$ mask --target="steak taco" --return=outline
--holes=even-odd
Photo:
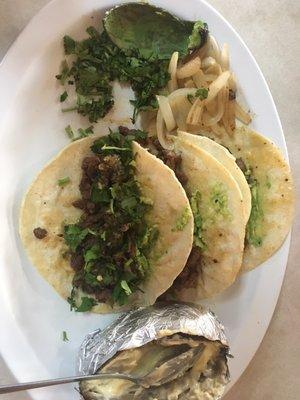
[[[193,217],[187,196],[172,170],[161,161],[138,144],[135,140],[144,141],[145,133],[141,131],[130,131],[120,128],[119,132],[112,132],[107,136],[96,139],[89,137],[74,142],[61,151],[39,174],[29,189],[23,201],[20,218],[20,235],[29,257],[39,272],[54,288],[77,311],[107,312],[121,310],[135,306],[153,304],[158,296],[167,290],[184,267],[192,247],[193,235]]]
[[[250,187],[252,199],[252,205],[250,217],[246,229],[245,249],[242,267],[242,271],[246,271],[251,270],[265,261],[275,253],[281,246],[290,229],[294,214],[294,208],[295,198],[293,181],[290,169],[281,152],[270,140],[256,132],[244,127],[240,127],[234,131],[232,136],[227,135],[220,137],[211,133],[207,134],[210,137],[227,148],[237,159],[237,163],[244,174]]]
[[[175,281],[167,295],[183,301],[197,301],[201,299],[211,297],[223,291],[235,281],[241,267],[246,223],[242,193],[237,183],[229,172],[219,161],[206,151],[186,140],[183,136],[174,137],[175,148],[174,153],[177,158],[177,165],[173,166],[188,195],[194,217],[194,236],[193,247],[185,268]],[[171,152],[162,151],[162,157],[167,164],[171,156]]]

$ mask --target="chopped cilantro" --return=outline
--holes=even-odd
[[[65,131],[70,139],[73,141],[84,138],[93,134],[94,134],[94,130],[93,126],[90,126],[87,128],[86,129],[80,128],[77,130],[77,134],[75,137],[75,134],[71,126],[69,124],[66,128],[65,126]]]
[[[77,134],[78,132],[76,139],[74,140],[77,140],[91,135],[94,134],[93,126],[89,126],[89,127],[85,129],[81,128],[79,128]]]
[[[73,140],[74,140],[74,133],[71,126],[69,125],[65,127],[65,131],[70,139]]]
[[[87,269],[89,262],[90,262],[98,259],[100,254],[100,249],[99,245],[95,245],[93,246],[84,252],[85,269],[86,267]]]
[[[106,241],[106,232],[105,231],[100,234],[100,238],[104,241]]]
[[[71,311],[76,308],[75,293],[76,292],[74,286],[71,291],[70,295],[67,299],[67,300],[70,305],[70,309]]]
[[[201,45],[203,32],[207,30],[207,24],[199,20],[194,23],[193,29],[191,34],[189,37],[188,47],[189,49],[193,49],[197,48]]]
[[[200,100],[203,100],[207,98],[208,94],[208,89],[206,88],[200,88],[196,90],[195,94],[190,93],[186,95],[188,100],[192,105],[194,99],[196,98],[200,98]]]
[[[70,73],[70,68],[69,70],[68,64],[66,60],[64,60],[61,65],[61,73],[57,75],[56,76],[57,79],[60,80],[61,84],[64,85],[67,79],[68,78]]]
[[[110,200],[110,210],[111,214],[114,214],[114,200],[112,197]]]
[[[188,207],[185,207],[184,209],[176,220],[174,229],[173,227],[172,230],[173,231],[182,231],[188,223],[190,219],[190,212]]]
[[[93,306],[97,305],[97,301],[93,298],[89,298],[91,297],[84,296],[80,298],[80,304],[78,305],[76,298],[77,292],[76,294],[76,290],[73,286],[73,288],[70,295],[67,300],[69,302],[71,311],[73,310],[77,312],[86,312],[91,310]]]
[[[88,235],[89,231],[88,229],[83,229],[79,226],[75,224],[67,225],[64,228],[64,238],[66,243],[70,248],[74,252],[77,248],[85,238]]]
[[[112,297],[114,302],[118,303],[121,306],[125,304],[128,299],[128,297],[125,290],[122,288],[121,283],[122,282],[118,282],[115,286],[113,290]]]
[[[104,144],[102,148],[102,150],[109,150],[124,151],[131,151],[131,149],[127,148],[122,148],[114,146],[109,146],[105,144]]]
[[[63,39],[64,49],[66,55],[73,54],[75,51],[76,43],[70,36],[66,35],[65,35]]]
[[[68,93],[65,91],[61,94],[60,98],[60,102],[64,102],[67,98],[68,97]]]
[[[81,297],[81,304],[77,307],[75,309],[76,312],[86,312],[91,310],[97,303],[95,299],[88,297]]]
[[[71,181],[69,177],[65,177],[58,180],[58,185],[62,187],[66,186],[70,181]]]
[[[93,187],[92,190],[91,199],[94,203],[98,204],[99,203],[105,204],[109,204],[111,199],[110,191],[107,189],[100,189],[97,187]]]
[[[86,283],[93,287],[98,287],[101,280],[98,279],[98,276],[96,276],[93,274],[89,272],[86,272],[84,275],[84,279]]]
[[[129,296],[132,294],[132,291],[128,285],[128,283],[124,280],[123,279],[120,283],[120,285],[125,292],[126,295]]]
[[[207,247],[203,237],[203,220],[200,211],[201,197],[201,193],[197,190],[198,191],[194,192],[190,198],[190,203],[192,211],[194,218],[194,246],[198,247],[201,250],[205,250],[206,248]]]
[[[188,95],[187,93],[187,98],[190,103],[193,104],[193,102],[194,98],[195,98],[193,94],[189,93]]]
[[[77,105],[64,111],[77,110],[78,113],[88,117],[90,122],[96,122],[105,116],[114,104],[111,82],[118,80],[123,83],[130,83],[135,94],[136,98],[130,102],[134,106],[133,119],[134,122],[139,112],[145,110],[157,108],[157,101],[155,97],[159,90],[164,88],[169,80],[168,65],[168,61],[154,58],[149,59],[145,59],[140,56],[138,49],[127,54],[121,51],[110,39],[105,31],[100,34],[95,28],[89,27],[87,30],[89,37],[81,42],[77,42],[69,36],[64,37],[63,42],[66,55],[74,55],[75,59],[70,70],[66,62],[64,65],[60,74],[56,76],[63,85],[70,76],[75,83],[77,95]]]
[[[206,88],[201,88],[197,89],[197,90],[195,94],[195,97],[197,97],[201,99],[202,100],[206,99],[208,96],[208,89]]]
[[[62,333],[62,339],[64,342],[69,341],[67,334],[66,330],[65,332],[64,330]]]
[[[77,110],[79,108],[76,106],[71,106],[73,107],[62,108],[61,112],[62,111],[64,113]]]
[[[136,197],[134,196],[130,197],[127,197],[122,200],[121,205],[122,209],[126,210],[129,214],[135,212],[135,209],[138,203]]]

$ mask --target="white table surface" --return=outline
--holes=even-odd
[[[211,4],[233,25],[243,38],[256,58],[269,84],[282,121],[299,199],[300,191],[300,178],[298,174],[300,170],[300,32],[300,0],[210,0]],[[227,395],[225,400],[298,400],[300,396],[300,272],[299,264],[300,248],[297,239],[300,235],[299,207],[297,213],[293,231],[291,248],[287,272],[280,297],[269,329],[257,353],[242,377]],[[49,0],[0,0],[0,60],[16,37],[29,20]],[[0,384],[13,382],[14,378],[0,357]],[[29,400],[27,394],[2,395],[1,400]]]

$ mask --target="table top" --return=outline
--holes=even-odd
[[[229,21],[245,41],[259,64],[269,85],[283,125],[298,196],[300,196],[300,177],[295,174],[300,170],[300,142],[299,138],[300,116],[299,108],[300,100],[300,70],[299,66],[300,56],[300,3],[296,0],[263,0],[246,0],[242,2],[238,0],[210,0],[209,2]],[[297,400],[300,390],[300,347],[299,343],[300,321],[300,269],[297,264],[300,257],[300,246],[297,246],[297,238],[300,234],[300,211],[297,207],[297,214],[293,229],[291,248],[287,270],[281,294],[271,323],[263,342],[249,366],[237,383],[226,396],[224,400]],[[0,61],[16,37],[29,20],[49,0],[0,0]],[[0,384],[13,382],[14,378],[0,357]],[[14,395],[3,395],[0,400],[29,400],[28,395],[19,393]]]

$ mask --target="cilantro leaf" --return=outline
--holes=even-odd
[[[65,131],[70,139],[73,140],[74,138],[74,133],[71,126],[69,125],[65,127]]]
[[[68,64],[66,60],[64,60],[61,65],[61,70],[60,74],[56,75],[56,77],[59,81],[60,79],[61,84],[64,85],[66,81],[70,74],[70,70],[68,66]]]
[[[190,94],[192,93],[187,94],[187,98],[190,103],[193,104],[193,100],[196,98],[200,98],[200,100],[203,100],[207,98],[208,96],[208,88],[204,88],[204,87],[196,90],[195,94]]]
[[[95,299],[88,297],[81,297],[81,304],[77,307],[75,309],[76,312],[86,312],[91,310],[97,303]]]
[[[146,257],[141,251],[137,250],[136,253],[136,258],[135,256],[138,265],[138,269],[142,276],[144,277],[148,275],[150,265],[149,262]]]
[[[71,126],[69,124],[66,128],[65,126],[65,131],[70,139],[73,141],[84,138],[93,134],[94,134],[94,127],[92,126],[90,126],[87,128],[86,129],[80,128],[77,130],[77,134],[75,137],[75,134]]]
[[[130,214],[134,212],[135,208],[137,205],[137,200],[133,195],[132,197],[128,197],[124,198],[121,203],[121,207]]]
[[[99,188],[94,186],[92,189],[92,191],[91,200],[95,203],[109,204],[111,200],[111,194],[109,190],[107,189],[99,189]]]
[[[76,251],[77,248],[85,238],[89,232],[89,230],[87,229],[83,229],[77,225],[76,224],[72,224],[70,225],[66,225],[64,228],[64,238],[66,243],[70,248],[72,251]]]
[[[113,106],[114,102],[111,83],[116,80],[122,82],[131,84],[132,88],[135,93],[135,99],[130,101],[134,105],[133,119],[133,123],[140,111],[157,108],[157,101],[155,95],[166,86],[169,79],[168,66],[168,61],[154,58],[145,59],[141,57],[138,50],[130,52],[130,54],[125,53],[116,46],[110,39],[104,30],[101,34],[93,27],[88,27],[87,32],[90,37],[78,43],[74,39],[67,35],[63,38],[63,42],[66,55],[75,54],[75,58],[70,69],[67,64],[58,77],[63,85],[68,77],[72,77],[72,83],[75,83],[77,95],[77,106],[62,111],[68,111],[75,110],[84,116],[87,116],[90,122],[96,122],[105,116]]]
[[[187,98],[190,103],[193,104],[194,96],[193,94],[189,93],[188,95],[187,93]]]
[[[61,94],[60,98],[60,102],[63,102],[67,99],[68,95],[67,91],[65,91]]]
[[[99,281],[98,281],[96,276],[89,272],[87,272],[84,276],[84,278],[85,282],[94,287],[99,286]]]
[[[67,334],[66,330],[65,332],[64,330],[62,333],[62,339],[64,342],[69,341]]]
[[[208,88],[201,88],[197,89],[197,90],[195,94],[195,97],[197,97],[201,99],[202,100],[206,99],[208,96]]]
[[[66,55],[69,55],[75,53],[75,50],[76,44],[75,40],[70,37],[71,36],[65,35],[63,39],[64,50]]]
[[[128,283],[124,280],[123,279],[120,283],[120,285],[125,292],[126,295],[129,296],[132,294],[132,291],[128,285]]]
[[[125,280],[121,280],[114,288],[112,296],[115,302],[117,303],[121,306],[127,303],[128,302],[128,298],[132,293],[132,291]]]
[[[122,147],[124,148],[113,146],[109,146],[105,144],[104,144],[102,148],[102,150],[109,150],[124,151],[131,151],[131,149],[129,148]]]
[[[191,35],[189,36],[188,47],[190,49],[194,49],[200,47],[201,43],[205,42],[205,38],[207,34],[208,29],[207,24],[200,20],[195,22],[192,31]]]
[[[86,250],[84,254],[85,268],[87,268],[88,264],[92,261],[94,261],[98,259],[100,254],[100,249],[99,245],[95,245],[90,248],[91,249]]]
[[[94,134],[93,126],[89,126],[89,127],[85,129],[81,128],[78,129],[76,140],[79,139],[90,136],[90,135]]]

